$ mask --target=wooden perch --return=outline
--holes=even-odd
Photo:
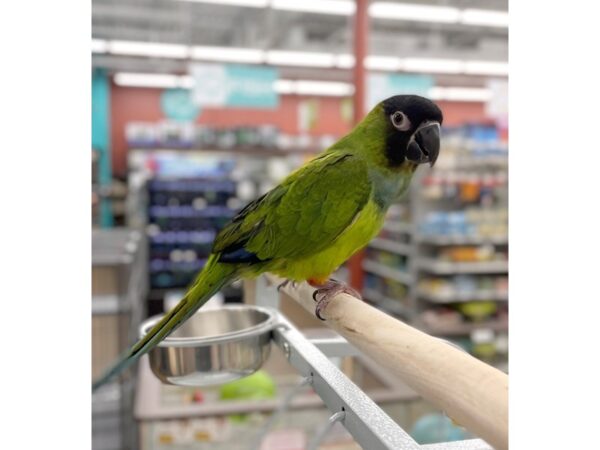
[[[382,365],[388,368],[421,396],[439,408],[455,421],[499,450],[508,448],[508,375],[439,339],[426,334],[384,313],[362,301],[346,294],[339,294],[332,299],[322,314],[327,324],[364,353]],[[314,315],[315,303],[312,296],[315,289],[304,283],[292,288],[291,283],[280,289]],[[284,280],[268,274],[269,282],[278,285]]]

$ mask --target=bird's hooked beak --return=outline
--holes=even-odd
[[[438,158],[440,147],[440,124],[437,122],[431,122],[427,121],[420,125],[412,136],[407,149],[407,159],[418,164],[420,164],[429,162],[429,163],[432,168]]]

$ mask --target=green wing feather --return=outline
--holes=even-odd
[[[366,164],[361,157],[341,151],[335,151],[323,154],[292,174],[278,186],[246,207],[217,235],[213,248],[214,253],[226,254],[242,249],[262,261],[282,258],[293,259],[316,253],[331,245],[336,238],[352,223],[356,216],[368,202],[371,190],[371,185]]]
[[[213,254],[205,267],[179,304],[160,321],[93,385],[94,391],[150,350],[192,314],[223,286],[240,275],[238,262],[261,266],[260,261],[292,259],[317,253],[331,245],[335,240],[353,221],[368,201],[371,189],[366,165],[360,157],[341,152],[328,152],[292,174],[279,186],[246,207],[218,234],[213,247]]]

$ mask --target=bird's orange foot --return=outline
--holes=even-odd
[[[287,279],[277,286],[277,290],[279,291],[286,286],[291,283],[291,285],[294,289],[297,285],[297,283],[288,279]]]
[[[313,299],[317,302],[315,314],[320,320],[325,320],[321,314],[325,309],[332,298],[336,295],[341,293],[345,293],[362,300],[360,293],[344,283],[331,279],[320,285],[316,285],[308,281],[312,286],[317,287],[313,294]]]

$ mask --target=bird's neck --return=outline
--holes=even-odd
[[[398,202],[408,191],[412,177],[417,166],[411,167],[406,166],[401,172],[382,170],[378,168],[370,168],[369,173],[373,188],[372,195],[375,202],[384,212],[394,203]]]

